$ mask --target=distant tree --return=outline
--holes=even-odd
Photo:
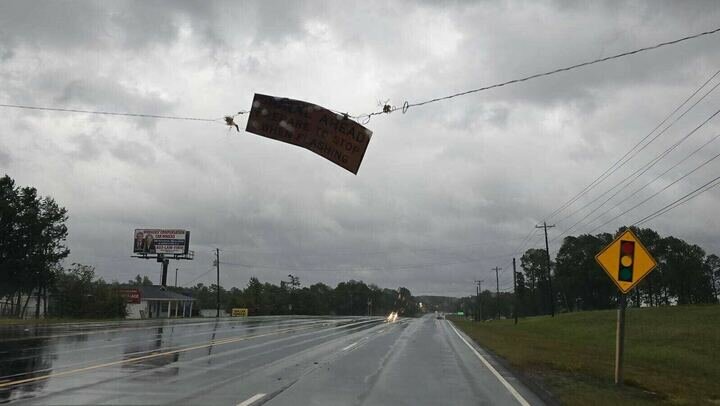
[[[31,187],[18,188],[10,177],[6,175],[0,179],[0,278],[3,282],[0,295],[8,297],[13,304],[13,311],[16,316],[23,318],[30,296],[34,292],[39,297],[46,294],[48,288],[53,281],[56,271],[61,260],[68,256],[69,251],[65,245],[68,230],[64,223],[67,219],[67,210],[59,206],[52,198],[39,196],[36,189]],[[39,317],[40,301],[38,299],[35,311],[36,317]],[[20,303],[24,295],[26,304]]]
[[[142,276],[142,278],[139,274],[133,279],[129,280],[127,284],[133,286],[152,286],[154,285],[152,281],[146,276]]]
[[[714,254],[706,256],[703,271],[706,276],[706,278],[710,280],[710,284],[713,298],[712,302],[718,302],[718,295],[720,291],[720,257]]]
[[[57,275],[56,282],[52,289],[54,299],[50,311],[52,316],[61,317],[92,318],[123,318],[126,314],[126,304],[124,299],[119,293],[118,284],[109,284],[101,279],[96,278],[94,267],[80,264],[73,264],[72,268],[60,271]]]
[[[610,308],[614,305],[617,289],[595,260],[595,255],[612,240],[612,236],[608,234],[591,235],[585,234],[576,237],[572,236],[565,237],[556,257],[556,286],[564,300],[564,305],[570,310],[585,310]]]
[[[635,305],[640,306],[644,303],[650,306],[658,304],[658,291],[663,285],[663,274],[662,269],[655,269],[641,281],[635,289]],[[642,243],[654,258],[658,258],[660,254],[660,246],[662,239],[657,232],[649,228],[641,228],[631,227],[632,231],[636,234]],[[617,231],[619,233],[625,230],[624,226]]]
[[[550,312],[550,296],[547,266],[547,255],[545,250],[532,248],[526,251],[522,256],[520,261],[528,294],[527,295],[528,304],[527,311],[531,314],[542,314]],[[554,269],[554,262],[549,265]]]
[[[546,273],[546,264],[547,260],[545,251],[540,249],[530,248],[522,256],[520,260],[522,269],[525,275],[526,287],[533,293],[538,287],[539,281],[545,277]]]
[[[254,314],[258,314],[262,307],[262,285],[257,278],[253,276],[250,279],[245,290],[245,294],[248,299],[248,304],[250,311]]]
[[[660,267],[665,277],[667,284],[666,297],[677,297],[677,304],[706,303],[712,295],[710,281],[703,272],[703,266],[705,253],[699,246],[689,244],[680,239],[671,236],[661,239]]]
[[[309,299],[312,303],[312,312],[309,314],[320,315],[324,315],[331,314],[331,302],[326,299],[332,297],[333,289],[327,285],[321,283],[317,283],[309,286]]]

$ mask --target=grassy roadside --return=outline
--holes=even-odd
[[[547,316],[522,319],[516,327],[511,319],[478,323],[454,318],[455,324],[485,348],[505,359],[515,368],[538,382],[564,404],[579,405],[634,405],[663,403],[670,404],[720,404],[720,305],[708,306],[687,306],[640,309],[628,309],[626,323],[625,386],[619,390],[613,384],[616,311],[598,311],[563,314],[553,318]]]

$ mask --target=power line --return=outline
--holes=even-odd
[[[500,83],[461,92],[420,102],[412,103],[405,101],[401,107],[385,105],[382,110],[352,117],[358,119],[363,118],[369,120],[372,116],[391,113],[400,109],[404,114],[410,108],[446,100],[461,96],[484,91],[509,85],[527,81],[538,78],[576,69],[587,66],[644,52],[675,44],[715,33],[720,32],[720,27],[715,29],[680,38],[670,41],[664,42],[630,51],[625,52],[606,57],[593,60],[528,76]]]
[[[624,186],[618,190],[606,200],[568,228],[559,235],[553,239],[553,241],[566,234],[577,225],[613,198],[650,169],[687,139],[694,134],[716,116],[720,113],[720,108],[711,115],[700,124],[679,140],[653,159],[643,166],[639,168],[634,172],[626,177],[611,188],[602,193],[596,198],[592,200],[582,207],[564,218],[563,220],[568,218],[577,213],[581,210],[598,200],[603,196],[624,183]],[[633,177],[636,176],[627,183],[624,182]]]
[[[604,223],[590,231],[591,233],[599,228],[604,226],[614,220],[645,203],[677,183],[678,182],[683,179],[705,166],[719,157],[720,157],[720,153],[719,153],[699,165],[689,172],[685,174],[676,180],[667,185],[663,188],[657,192],[645,199],[629,209],[628,209]]]
[[[398,110],[405,112],[412,107],[417,107],[462,96],[531,80],[563,72],[644,52],[713,34],[720,32],[720,27],[711,30],[637,49],[564,67],[519,78],[495,84],[448,95],[419,102],[411,103],[405,101],[401,107],[385,105],[382,110],[371,113],[354,116],[347,116],[357,119],[365,118],[369,120],[372,116],[391,113]],[[0,104],[0,107],[33,110],[91,114],[148,118],[159,119],[200,121],[209,122],[221,121],[225,117],[216,119],[192,117],[157,115],[153,114],[129,113],[61,108],[12,104]],[[242,111],[237,114],[244,114],[248,111]]]
[[[223,118],[215,119],[191,117],[158,115],[135,113],[113,112],[106,111],[86,110],[49,107],[34,106],[11,104],[0,104],[0,107],[31,110],[50,111],[56,112],[79,113],[101,115],[120,116],[146,118],[158,119],[179,120],[199,121],[208,122],[215,122],[223,120]],[[237,114],[244,114],[247,112],[240,112]]]
[[[679,117],[669,126],[664,130],[639,149],[635,151],[640,145],[656,131],[687,103],[720,73],[719,69],[669,114],[655,127],[620,158],[589,184],[569,200],[556,209],[544,219],[549,220],[560,213],[605,180],[628,162],[639,153],[646,148],[653,142],[666,130],[679,119],[714,90],[717,85],[699,99],[695,104]]]
[[[516,248],[510,255],[512,256],[516,256],[522,253],[522,252],[525,248],[532,238],[534,233],[537,233],[537,229],[533,227],[527,235],[522,239],[520,243]],[[511,261],[510,261],[502,267],[507,268],[508,268]]]
[[[192,280],[181,285],[182,287],[186,287],[196,281],[213,271],[215,270],[212,268],[209,269],[209,270],[198,276]]]
[[[649,186],[686,161],[714,141],[720,138],[720,133],[719,133],[689,154],[672,166],[657,176],[652,180],[633,192],[627,196],[622,200],[614,205],[615,207],[612,207],[602,213],[591,220],[587,222],[587,226],[602,218],[616,207],[629,200],[630,199]],[[588,232],[591,233],[597,229],[597,227],[594,229]]]
[[[611,191],[621,185],[630,178],[642,171],[635,179],[633,179],[620,190],[622,190],[666,156],[670,152],[692,134],[691,133],[669,148],[653,160],[649,162],[644,166],[639,168],[634,172],[617,183],[610,188],[560,220],[557,222],[561,222],[573,216],[589,206]],[[640,149],[621,165],[617,167],[612,171],[613,173],[646,147],[664,133],[681,119],[711,93],[720,86],[720,81],[699,99],[689,107],[680,115],[677,117],[667,126]],[[714,116],[710,116],[700,127],[701,127]],[[595,209],[596,210],[607,202],[606,201]],[[579,223],[575,223],[569,228],[572,228]],[[620,191],[617,191],[611,198],[615,196]],[[586,214],[586,217],[593,213]]]
[[[660,216],[677,207],[689,201],[703,193],[711,189],[720,185],[720,175],[689,193],[647,216],[642,219],[635,222],[631,226],[636,226]]]

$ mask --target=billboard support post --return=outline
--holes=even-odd
[[[162,262],[162,281],[161,285],[164,287],[168,286],[167,285],[167,275],[169,263],[169,259],[163,259]]]

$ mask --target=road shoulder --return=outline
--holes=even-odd
[[[529,404],[533,405],[544,404],[550,406],[556,406],[561,403],[535,378],[516,370],[503,358],[493,352],[482,347],[468,335],[457,325],[450,320],[448,322],[465,340],[476,351],[504,378],[510,383]]]

